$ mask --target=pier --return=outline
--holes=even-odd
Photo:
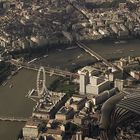
[[[29,119],[26,118],[18,117],[8,117],[0,116],[0,121],[4,121],[13,122],[25,122]]]

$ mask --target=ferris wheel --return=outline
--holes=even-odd
[[[48,90],[46,86],[46,77],[45,70],[43,66],[41,66],[38,71],[37,78],[37,84],[36,82],[37,86],[37,92],[39,96],[45,94],[43,93],[48,92]]]

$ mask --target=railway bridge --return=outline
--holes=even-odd
[[[91,55],[92,56],[96,58],[97,60],[102,61],[105,65],[109,67],[117,69],[116,68],[112,63],[108,62],[108,60],[107,60],[97,53],[88,47],[84,44],[80,42],[75,43],[81,48]]]
[[[61,76],[64,77],[71,77],[78,78],[78,74],[70,72],[70,71],[63,70],[55,68],[48,67],[44,67],[46,73],[50,74],[50,76],[55,75]],[[17,66],[22,67],[24,68],[33,70],[38,71],[38,70],[41,66],[42,65],[33,64],[25,62],[20,62],[13,59],[12,58],[11,63]]]

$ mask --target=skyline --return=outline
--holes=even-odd
[[[126,140],[140,139],[140,122],[139,118],[140,114],[139,106],[140,96],[140,37],[140,2],[136,0],[44,0],[31,0],[27,1],[19,0],[2,0],[0,3],[0,97],[0,139],[5,140]]]

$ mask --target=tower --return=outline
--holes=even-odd
[[[86,71],[82,72],[80,74],[80,94],[84,95],[85,93],[86,95],[86,85],[88,82],[88,72]]]
[[[82,140],[82,132],[80,131],[79,130],[76,134],[76,140]]]

